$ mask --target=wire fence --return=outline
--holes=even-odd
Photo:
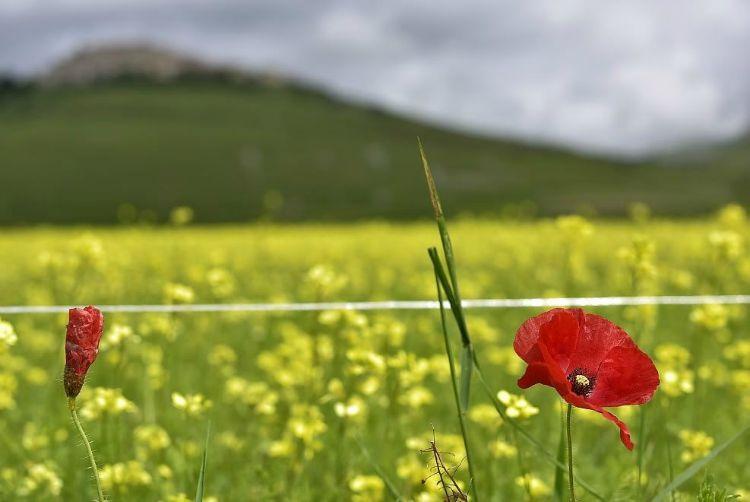
[[[359,311],[388,310],[430,310],[439,308],[438,300],[422,300],[400,301],[384,301],[289,303],[256,303],[167,305],[163,304],[139,305],[99,305],[100,309],[105,312],[136,313],[170,313],[174,312],[199,313],[222,312],[310,312],[330,310],[355,310]],[[623,296],[589,297],[501,299],[469,299],[462,302],[464,308],[471,309],[544,308],[561,307],[590,307],[652,305],[693,305],[716,304],[750,304],[750,295],[694,295],[690,296]],[[0,315],[25,314],[37,315],[63,313],[73,306],[66,305],[55,305],[51,306],[0,306]],[[448,308],[448,301],[443,303]]]

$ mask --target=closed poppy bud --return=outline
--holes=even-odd
[[[66,394],[69,398],[75,398],[80,392],[84,382],[87,371],[97,357],[99,345],[102,335],[104,318],[100,310],[92,306],[84,308],[73,308],[69,310],[69,321],[67,326],[65,350],[66,360],[64,375],[64,386]]]

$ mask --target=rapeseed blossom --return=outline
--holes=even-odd
[[[152,483],[152,476],[143,464],[135,459],[127,462],[121,462],[105,465],[100,469],[99,474],[102,485],[105,490],[110,491],[114,489],[125,492],[135,488],[148,485]]]
[[[12,324],[0,318],[0,354],[5,349],[16,344],[17,340],[17,334],[16,334]]]
[[[57,469],[52,463],[33,463],[27,466],[25,474],[18,483],[16,490],[16,495],[20,497],[37,497],[41,499],[59,497],[62,490],[63,484],[61,479],[57,473]]]
[[[336,402],[334,405],[334,411],[337,416],[343,418],[356,422],[363,422],[366,417],[367,410],[367,406],[364,400],[358,396],[353,396],[344,402]]]
[[[678,436],[683,445],[683,450],[680,457],[683,463],[691,463],[704,457],[709,454],[714,445],[714,439],[703,431],[687,429],[679,431]]]
[[[164,286],[164,299],[166,304],[189,304],[194,302],[195,298],[195,291],[189,286],[178,283],[169,283]]]
[[[661,376],[662,392],[669,397],[676,397],[694,392],[694,372],[690,369],[691,356],[689,351],[681,345],[670,343],[658,345],[655,349],[655,360]]]
[[[177,409],[183,412],[190,417],[199,417],[212,407],[213,403],[202,394],[182,394],[174,391],[171,396],[172,405]]]
[[[375,502],[383,500],[385,487],[384,483],[380,477],[372,475],[359,475],[353,477],[348,484],[349,489],[352,493],[352,502]]]
[[[82,395],[81,399],[83,403],[80,408],[80,415],[88,421],[99,419],[105,416],[116,416],[124,414],[135,414],[138,410],[135,404],[124,396],[121,389],[113,388],[95,387],[88,390]]]
[[[149,452],[158,452],[166,449],[172,444],[168,432],[163,428],[154,424],[145,424],[136,427],[133,433],[134,440],[139,450],[143,454],[140,456],[147,456]]]
[[[539,409],[528,402],[525,397],[518,395],[512,394],[505,390],[502,390],[497,393],[497,398],[505,407],[505,412],[509,418],[524,419],[537,415],[539,413]]]
[[[106,351],[122,346],[124,344],[136,344],[140,342],[140,337],[135,334],[133,328],[127,325],[116,323],[111,326],[111,327],[103,336],[100,346],[101,350]]]
[[[547,497],[551,492],[551,488],[541,479],[538,476],[528,473],[523,476],[517,477],[515,480],[515,484],[519,487],[530,490],[529,491],[533,497]]]
[[[469,419],[474,422],[491,431],[495,430],[503,424],[502,418],[499,415],[494,407],[489,404],[478,404],[470,408],[468,412]]]

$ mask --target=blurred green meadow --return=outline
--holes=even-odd
[[[426,453],[434,429],[438,447],[465,487],[467,476],[437,311],[304,312],[300,313],[241,313],[107,314],[100,355],[90,372],[79,400],[80,415],[94,444],[105,492],[111,500],[193,500],[207,425],[211,423],[205,495],[212,500],[390,500],[380,469],[406,500],[442,500]],[[336,224],[24,229],[4,229],[0,234],[0,305],[292,302],[350,300],[435,299],[435,282],[425,248],[439,243],[434,224]],[[710,219],[687,221],[648,220],[646,212],[630,221],[592,221],[576,216],[530,222],[459,219],[450,224],[464,299],[557,296],[746,293],[750,284],[749,223],[741,207],[729,206]],[[681,471],[746,425],[750,407],[750,332],[744,305],[610,307],[593,309],[623,326],[656,361],[663,384],[645,409],[645,431],[639,428],[640,411],[624,407],[613,411],[629,424],[636,443],[643,442],[643,473],[638,483],[637,454],[622,447],[615,427],[595,413],[576,411],[574,426],[577,474],[608,500],[648,500]],[[91,500],[94,494],[83,449],[71,425],[61,382],[66,315],[2,315],[0,339],[0,497],[4,500]],[[468,310],[468,323],[487,376],[509,415],[555,452],[560,430],[560,403],[551,388],[517,389],[522,364],[511,348],[516,327],[539,309]],[[468,415],[479,492],[484,500],[550,500],[555,468],[530,444],[515,437],[476,388]],[[748,436],[707,466],[718,490],[749,494]],[[696,500],[705,471],[680,487],[676,500]]]
[[[712,148],[627,161],[571,152],[521,141],[489,138],[432,126],[358,103],[350,103],[296,83],[258,79],[239,82],[197,77],[170,82],[127,79],[103,82],[88,86],[34,86],[0,89],[0,186],[9,187],[0,199],[0,225],[165,222],[173,206],[188,205],[195,210],[196,221],[203,223],[245,222],[260,219],[280,221],[348,221],[365,219],[412,220],[430,214],[414,141],[420,135],[431,157],[443,200],[457,213],[511,217],[579,213],[625,217],[633,201],[644,201],[658,214],[684,217],[705,214],[731,201],[750,205],[750,179],[747,162],[750,137]]]

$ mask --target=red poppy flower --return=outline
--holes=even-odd
[[[85,376],[89,368],[96,358],[103,328],[103,313],[92,305],[85,308],[73,308],[69,310],[69,322],[67,326],[65,350],[66,362],[64,376],[64,387],[67,396],[74,398],[79,394],[84,382]]]
[[[642,405],[650,400],[659,384],[658,371],[649,356],[639,349],[626,332],[603,317],[587,313],[580,309],[554,309],[527,320],[517,331],[514,343],[515,352],[528,364],[524,375],[517,381],[522,390],[538,383],[555,388],[562,398],[573,406],[597,411],[620,428],[620,437],[624,445],[632,451],[633,445],[627,425],[603,408],[627,405]]]

